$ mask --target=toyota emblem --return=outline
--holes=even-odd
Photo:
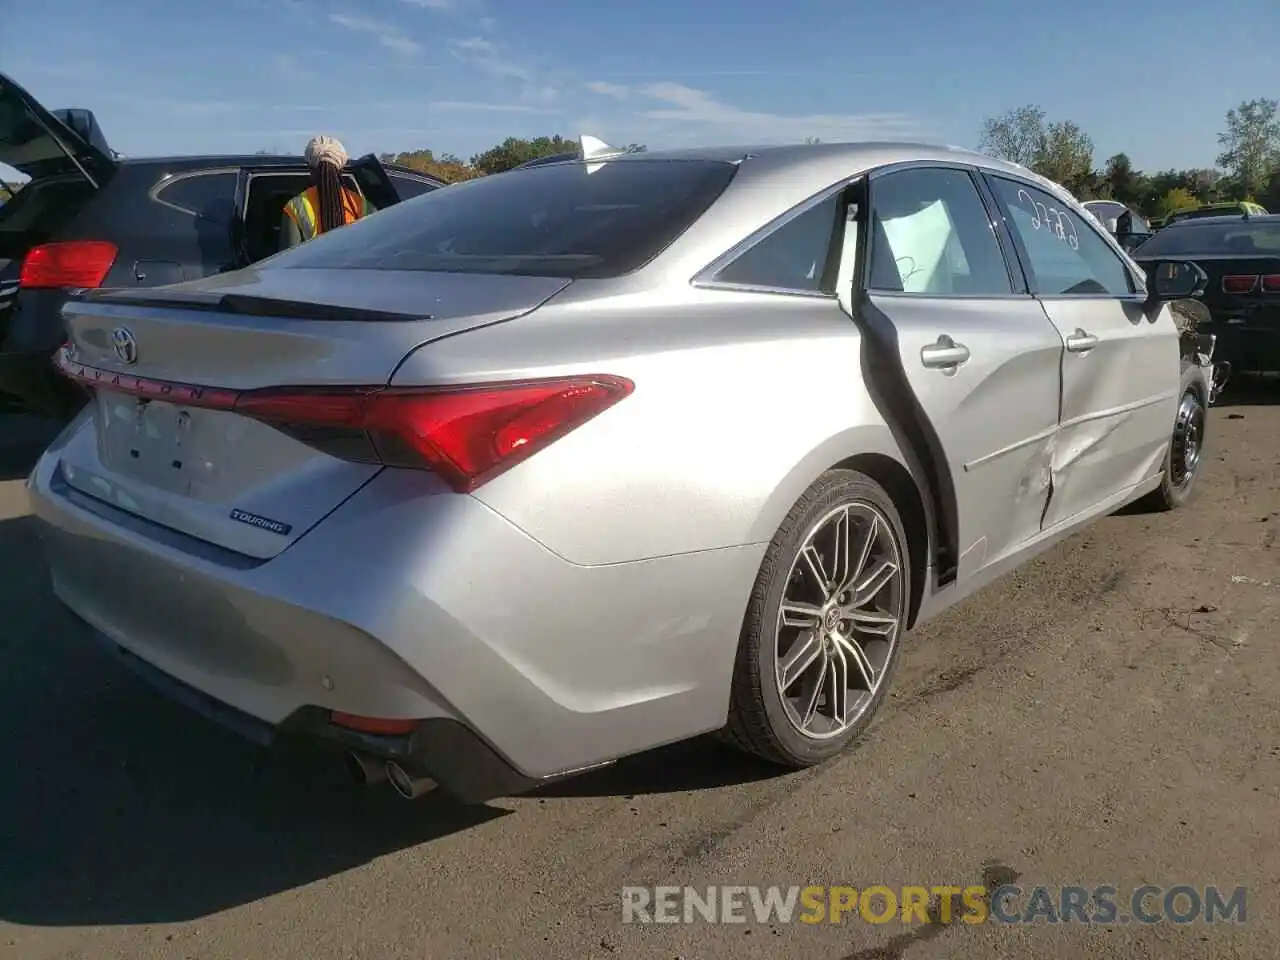
[[[122,363],[129,365],[136,363],[138,356],[137,342],[131,331],[124,327],[116,327],[111,334],[111,342],[115,354]]]

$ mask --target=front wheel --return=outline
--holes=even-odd
[[[794,505],[766,552],[747,611],[735,666],[726,738],[736,746],[783,766],[799,768],[815,765],[843,751],[870,722],[887,691],[906,624],[910,594],[910,564],[902,522],[892,499],[874,479],[853,470],[830,470]]]
[[[1160,485],[1141,502],[1148,508],[1161,511],[1171,510],[1182,506],[1189,500],[1201,465],[1206,434],[1207,416],[1205,398],[1208,394],[1203,375],[1197,367],[1189,364],[1184,371],[1181,383],[1181,394]]]

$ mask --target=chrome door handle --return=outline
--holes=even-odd
[[[927,345],[921,349],[921,362],[927,368],[954,368],[966,362],[970,357],[970,351],[965,345],[956,343],[950,336],[944,334],[940,336],[935,344]]]
[[[1099,341],[1097,337],[1088,333],[1082,329],[1077,328],[1074,333],[1066,338],[1066,349],[1071,352],[1080,353],[1088,352],[1097,346]]]

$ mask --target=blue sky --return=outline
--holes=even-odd
[[[1123,149],[1144,169],[1211,165],[1224,111],[1246,98],[1280,95],[1280,7],[1275,0],[1219,0],[1215,3],[1009,0],[793,0],[766,4],[744,0],[647,0],[643,3],[571,0],[218,0],[214,2],[60,0],[7,4],[0,47],[0,66],[47,105],[93,108],[112,146],[127,154],[298,150],[317,131],[338,135],[352,154],[422,148],[468,157],[511,135],[591,132],[613,142],[644,142],[652,147],[820,139],[907,138],[973,146],[982,118],[1026,102],[1039,103],[1053,119],[1073,118],[1095,138],[1097,163]]]

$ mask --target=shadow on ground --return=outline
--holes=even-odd
[[[0,919],[29,926],[81,926],[173,922],[198,918],[339,874],[373,859],[485,823],[509,813],[498,805],[463,807],[440,795],[406,803],[386,785],[357,788],[334,753],[300,746],[265,752],[163,698],[98,649],[76,619],[57,605],[48,583],[33,518],[0,520],[0,728],[5,731],[0,761]],[[706,739],[664,748],[538,791],[539,796],[623,795],[695,790],[775,776],[779,771]]]
[[[709,736],[657,749],[623,759],[612,765],[545,786],[536,791],[536,795],[563,797],[623,796],[697,791],[772,779],[784,774],[785,770],[730,747]]]
[[[159,697],[92,645],[74,619],[56,606],[47,583],[33,519],[0,520],[0,609],[5,615],[0,637],[0,729],[5,730],[0,767],[0,919],[33,926],[117,924],[176,921],[203,916],[334,875],[382,855],[481,824],[507,812],[490,806],[462,807],[439,797],[408,804],[388,789],[357,789],[333,755],[299,747],[268,754]]]

